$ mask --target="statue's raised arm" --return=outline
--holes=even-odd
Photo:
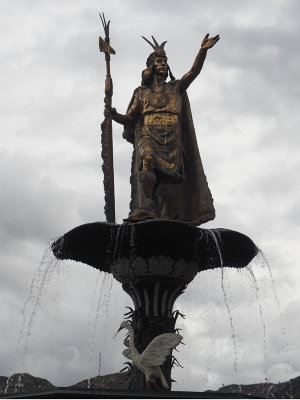
[[[192,82],[199,74],[203,66],[206,57],[207,51],[207,50],[211,48],[217,43],[220,38],[219,35],[214,36],[216,37],[209,38],[209,34],[207,34],[202,41],[200,50],[198,54],[190,71],[185,74],[181,79],[181,83],[180,86],[181,90],[186,90]]]

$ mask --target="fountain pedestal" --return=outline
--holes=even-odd
[[[135,335],[135,345],[140,354],[155,337],[163,333],[174,332],[177,314],[172,312],[174,303],[197,274],[203,270],[228,267],[241,268],[246,266],[259,251],[250,238],[240,233],[224,229],[205,230],[183,222],[163,220],[152,220],[135,224],[125,223],[121,225],[99,222],[83,225],[75,228],[58,239],[52,246],[53,252],[58,259],[70,259],[82,262],[100,270],[111,273],[122,285],[124,291],[132,298],[135,308],[130,314]],[[133,391],[146,391],[144,376],[135,367],[131,365],[129,389]],[[172,356],[171,354],[161,368],[170,387],[171,383]]]
[[[135,335],[135,345],[138,351],[142,353],[148,345],[155,337],[164,333],[174,333],[178,313],[173,315],[173,306],[176,300],[184,291],[188,283],[194,278],[198,271],[196,262],[186,263],[184,259],[178,260],[174,260],[169,257],[162,256],[154,257],[144,260],[139,256],[133,261],[119,258],[114,264],[111,271],[115,279],[122,283],[123,290],[131,297],[135,306],[135,310],[130,315]],[[135,367],[131,365],[130,374],[130,380],[129,389],[135,391],[141,391],[146,390],[145,380],[143,374]],[[171,389],[172,354],[161,368]]]

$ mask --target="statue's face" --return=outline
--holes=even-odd
[[[167,74],[168,70],[167,57],[159,56],[160,57],[156,57],[153,64],[154,66],[154,72],[159,75],[165,76]]]

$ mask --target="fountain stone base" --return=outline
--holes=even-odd
[[[100,270],[111,273],[122,285],[124,291],[132,298],[135,308],[128,313],[134,329],[136,349],[141,353],[155,337],[163,333],[176,332],[175,325],[179,311],[173,312],[174,302],[182,293],[198,272],[209,269],[228,267],[241,268],[245,267],[259,251],[250,238],[238,232],[224,229],[205,230],[183,222],[163,220],[152,220],[138,223],[125,223],[121,225],[99,222],[82,225],[71,230],[53,243],[52,248],[55,255],[58,259],[69,259],[80,261]],[[144,375],[131,364],[129,389],[133,391],[146,391],[146,386]],[[171,354],[161,368],[171,389],[171,370],[175,360]]]

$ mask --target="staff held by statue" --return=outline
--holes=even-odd
[[[105,118],[101,125],[101,129],[102,133],[101,138],[102,150],[101,154],[103,161],[102,167],[104,176],[104,183],[105,205],[104,209],[107,221],[113,223],[115,222],[115,207],[114,184],[113,152],[112,127],[112,120],[109,111],[112,105],[113,85],[110,70],[110,55],[115,54],[115,50],[110,45],[109,29],[110,21],[106,22],[104,14],[99,13],[105,34],[105,39],[103,40],[99,35],[99,47],[100,51],[105,53],[106,66],[105,95],[104,101],[105,105]]]

